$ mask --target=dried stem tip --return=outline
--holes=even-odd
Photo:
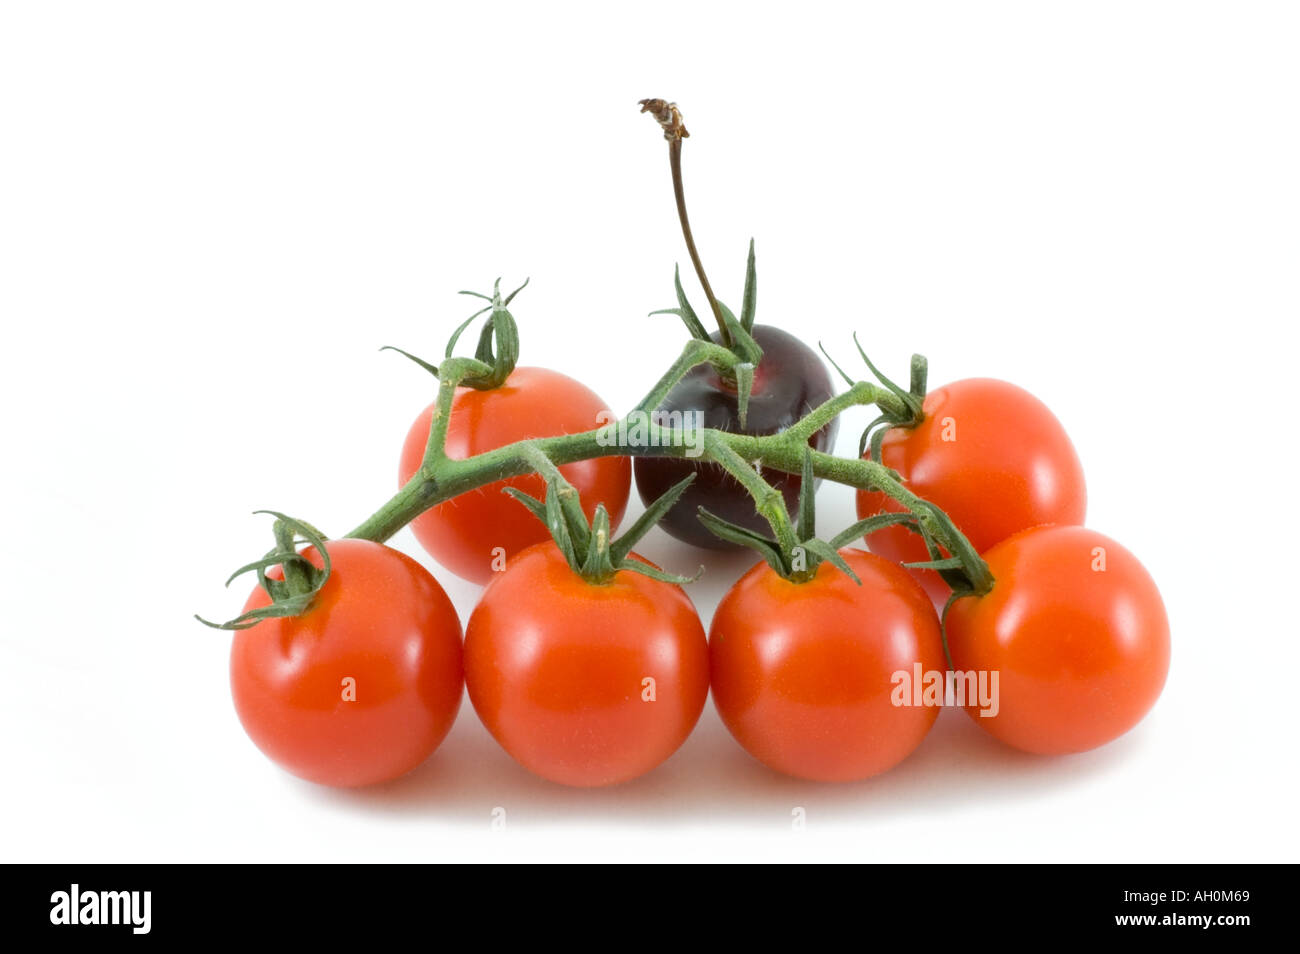
[[[689,134],[684,125],[682,117],[675,103],[670,103],[660,99],[644,99],[640,101],[641,112],[650,112],[663,128],[665,139],[671,142],[687,138]]]

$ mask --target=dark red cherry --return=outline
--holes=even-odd
[[[702,415],[691,422],[698,426],[756,435],[774,434],[794,424],[810,410],[833,396],[831,377],[818,354],[800,340],[774,326],[755,325],[751,332],[764,354],[755,372],[745,428],[740,427],[737,394],[709,364],[695,367],[671,390],[658,411],[695,411]],[[735,549],[739,546],[722,540],[706,529],[696,516],[700,505],[727,520],[768,536],[772,531],[765,519],[756,514],[752,496],[718,465],[677,458],[636,457],[634,464],[636,483],[643,502],[651,503],[693,470],[697,477],[660,524],[670,535],[693,545],[713,549]],[[788,511],[794,512],[800,487],[800,476],[763,468],[763,477],[783,493]],[[831,452],[838,425],[834,420],[811,437],[809,444],[816,450]],[[716,331],[711,337],[717,343],[721,338]]]

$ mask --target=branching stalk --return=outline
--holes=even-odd
[[[883,405],[894,396],[871,382],[859,382],[811,411],[792,426],[775,434],[759,436],[704,428],[685,440],[685,435],[651,421],[641,429],[647,440],[636,446],[609,446],[603,434],[635,432],[629,419],[581,433],[518,442],[463,459],[449,459],[443,452],[447,419],[459,374],[471,372],[448,360],[442,367],[438,403],[425,460],[420,471],[374,514],[346,536],[384,542],[426,510],[442,502],[491,483],[538,470],[532,459],[540,450],[555,466],[606,456],[685,457],[692,446],[703,449],[697,460],[714,462],[727,469],[754,496],[756,508],[769,522],[780,543],[794,545],[794,533],[780,495],[753,468],[752,464],[799,475],[810,436],[843,411],[857,405]],[[912,513],[933,539],[954,555],[964,556],[963,568],[979,593],[992,587],[992,575],[957,528],[937,509],[907,489],[888,467],[868,459],[843,458],[815,450],[811,455],[811,467],[817,477],[861,489],[879,490]],[[686,344],[682,354],[632,414],[646,414],[692,368],[705,363],[725,366],[737,358],[725,349],[694,340]]]

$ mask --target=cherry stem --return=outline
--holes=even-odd
[[[723,345],[730,348],[732,344],[730,334],[722,318],[721,311],[706,274],[693,238],[688,216],[684,193],[681,163],[682,141],[679,137],[669,142],[669,153],[676,204],[686,246],[700,283],[711,308],[720,333]]]
[[[722,317],[721,310],[707,277],[691,231],[685,199],[681,163],[682,139],[690,137],[676,104],[660,99],[642,99],[639,104],[642,112],[650,112],[660,125],[669,144],[669,157],[678,214],[688,252],[719,329],[722,344],[728,348],[732,346],[731,336]]]

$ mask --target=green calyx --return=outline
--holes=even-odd
[[[255,511],[276,517],[273,529],[277,546],[262,558],[237,569],[226,581],[226,586],[245,573],[255,571],[260,585],[273,600],[269,605],[251,610],[225,623],[213,623],[196,615],[196,619],[210,627],[225,630],[242,630],[254,626],[263,619],[299,615],[305,611],[328,579],[331,572],[331,559],[325,544],[325,537],[311,525],[274,511]],[[298,552],[299,542],[313,546],[321,556],[323,566],[318,568]],[[283,579],[269,577],[267,570],[276,566],[282,567]]]
[[[942,510],[930,502],[912,496],[906,512],[882,512],[857,521],[826,541],[816,536],[813,451],[804,447],[797,517],[792,522],[785,508],[783,496],[737,458],[716,445],[709,445],[717,461],[753,493],[758,511],[767,519],[774,532],[770,537],[730,522],[700,507],[698,517],[710,531],[722,539],[754,549],[778,575],[797,584],[815,579],[821,562],[829,563],[860,584],[860,580],[838,551],[887,526],[903,526],[922,536],[931,559],[903,565],[909,568],[921,568],[937,570],[956,596],[988,593],[993,581],[983,560]],[[896,479],[892,472],[875,462],[867,465],[881,472],[884,482]],[[945,556],[944,548],[951,550],[952,556]]]
[[[720,372],[725,382],[737,390],[740,424],[744,427],[753,384],[754,370],[762,359],[762,349],[752,335],[756,310],[756,271],[754,243],[751,238],[748,255],[741,313],[739,318],[721,301],[716,302],[718,316],[722,326],[722,344],[736,356],[738,362],[730,372]],[[712,338],[686,297],[680,278],[680,267],[675,267],[674,285],[678,307],[651,311],[650,315],[669,314],[678,316],[693,339],[712,343]]]
[[[779,576],[798,584],[814,579],[822,562],[829,563],[860,584],[859,579],[838,551],[866,531],[858,528],[870,522],[872,531],[882,526],[914,519],[909,513],[891,514],[860,522],[828,540],[816,537],[815,478],[811,449],[804,449],[797,517],[792,524],[785,510],[784,498],[776,491],[773,506],[766,515],[773,527],[774,535],[769,537],[725,520],[704,508],[699,508],[699,519],[711,532],[722,539],[754,549]],[[778,505],[782,513],[774,513]]]
[[[946,513],[936,505],[918,498],[920,512],[908,526],[923,537],[930,560],[902,564],[910,569],[931,569],[937,571],[953,592],[953,598],[973,594],[985,594],[992,588],[992,578],[985,563],[968,539],[958,530]],[[951,542],[950,556],[945,556],[937,538],[937,532]]]
[[[507,487],[504,491],[516,499],[547,526],[552,538],[574,572],[593,585],[602,585],[611,582],[617,573],[624,570],[638,573],[659,581],[678,584],[693,582],[704,572],[702,566],[692,578],[664,572],[631,556],[632,549],[677,501],[696,476],[692,472],[650,505],[637,521],[619,538],[613,539],[609,515],[603,504],[599,504],[590,523],[583,512],[578,492],[553,463],[537,446],[529,443],[522,454],[547,483],[545,503],[515,488]]]
[[[446,346],[442,365],[435,365],[394,346],[386,346],[380,350],[393,350],[407,357],[437,378],[455,376],[458,385],[483,390],[491,390],[502,385],[516,366],[519,354],[519,336],[516,321],[508,307],[519,292],[528,285],[528,280],[506,296],[501,295],[499,277],[491,295],[468,291],[459,293],[488,301],[488,305],[475,312],[455,329]],[[473,321],[485,313],[490,314],[481,330],[473,357],[455,357],[454,351],[463,333]]]
[[[870,450],[870,460],[880,462],[880,452],[885,432],[892,428],[914,428],[924,420],[923,402],[927,392],[928,362],[924,355],[914,354],[911,360],[909,388],[905,390],[881,372],[864,352],[855,332],[853,339],[861,358],[887,392],[877,403],[881,412],[863,431],[859,444],[859,457],[867,457]],[[851,388],[856,383],[821,346],[822,353]]]
[[[930,559],[904,565],[910,568],[932,569],[938,572],[956,596],[987,593],[992,585],[992,579],[983,560],[942,509],[920,498],[914,498],[911,512],[878,514],[855,523],[834,539],[845,543],[890,525],[902,525],[922,536]],[[881,473],[896,482],[902,480],[896,472],[883,466],[881,456],[884,435],[891,428],[914,428],[924,420],[923,402],[927,392],[928,361],[923,355],[913,354],[911,362],[909,387],[906,391],[878,370],[863,350],[855,332],[854,341],[863,360],[886,391],[875,398],[881,412],[865,429],[859,442],[859,454],[881,468]],[[860,386],[845,373],[822,347],[823,354],[852,388]],[[939,539],[953,541],[949,556],[945,554]],[[873,489],[889,489],[873,484]]]

